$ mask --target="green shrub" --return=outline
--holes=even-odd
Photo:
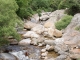
[[[62,18],[62,19],[55,23],[56,28],[60,30],[65,29],[70,22],[71,22],[72,16],[68,15],[67,15]]]
[[[68,8],[67,14],[68,13],[69,15],[73,15],[80,12],[80,0],[62,0],[58,6],[58,9],[63,9]]]
[[[80,26],[78,26],[74,28],[76,29],[74,30],[80,31]]]

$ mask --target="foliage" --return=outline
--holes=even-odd
[[[18,16],[20,16],[22,18],[27,18],[31,16],[33,16],[31,15],[35,13],[33,12],[38,13],[39,13],[40,16],[40,13],[42,10],[47,11],[53,11],[57,9],[57,7],[61,0],[55,0],[57,1],[53,0],[16,0],[16,1],[19,6],[19,8],[17,12]]]
[[[63,9],[68,8],[69,9],[67,13],[71,15],[73,15],[80,12],[80,1],[78,0],[62,0],[59,5],[58,8],[59,9]]]
[[[74,30],[80,31],[80,26],[78,26],[74,28],[76,29]]]
[[[16,23],[20,23],[21,22],[19,17],[17,16],[16,12],[18,8],[18,6],[15,1],[16,0],[5,0],[7,1],[3,0],[0,0],[0,45],[3,45],[8,42],[8,36],[12,36],[16,39],[19,40],[19,36],[16,31],[15,29],[15,25]]]
[[[70,22],[72,18],[72,16],[68,15],[67,15],[62,18],[62,19],[55,23],[56,28],[60,30],[65,29]]]

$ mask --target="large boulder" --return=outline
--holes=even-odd
[[[60,37],[62,37],[62,31],[55,29],[53,33],[53,37],[54,36],[59,38]]]
[[[17,60],[17,58],[11,54],[7,53],[0,53],[1,58],[0,59],[5,60]]]
[[[44,26],[40,25],[38,25],[34,27],[33,26],[32,31],[33,31],[37,33],[38,34],[40,34],[44,32]]]
[[[19,44],[20,45],[28,45],[32,42],[31,41],[30,39],[24,39],[20,41]]]
[[[39,25],[30,21],[26,21],[28,22],[24,23],[24,28],[29,29],[30,29],[36,26],[37,25]]]
[[[58,37],[56,38],[62,37],[62,31],[55,29],[51,27],[49,28],[47,28],[46,31],[45,30],[43,34],[47,36],[48,34],[48,36],[53,38],[54,40],[54,37]]]
[[[47,15],[42,15],[40,18],[40,20],[46,21],[45,20],[49,19],[49,16]]]
[[[47,46],[47,44],[50,45],[54,45],[54,43],[55,45],[54,40],[44,40],[44,42]]]
[[[24,34],[23,35],[24,38],[30,37],[33,38],[39,38],[39,35],[37,34],[33,31],[29,31]]]
[[[29,60],[29,57],[24,54],[26,52],[24,51],[20,51],[16,52],[8,52],[18,58],[17,60]],[[13,60],[14,60],[14,59],[13,58]]]

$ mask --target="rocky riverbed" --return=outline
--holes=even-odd
[[[10,48],[7,49],[11,48],[13,48],[8,51],[4,51],[6,50],[4,48],[2,52],[1,50],[2,53],[0,55],[0,59],[7,60],[76,60],[80,58],[80,32],[76,30],[77,29],[75,28],[80,26],[80,15],[79,13],[75,15],[74,16],[71,21],[71,23],[65,28],[67,29],[61,30],[61,31],[55,28],[55,23],[61,19],[61,18],[65,16],[64,12],[66,11],[64,10],[57,10],[53,12],[42,12],[40,17],[39,15],[38,17],[38,14],[33,15],[30,20],[26,20],[25,18],[24,22],[25,20],[24,25],[24,29],[22,31],[18,31],[19,34],[21,34],[22,40],[18,42],[17,41],[13,39],[12,41],[11,39],[11,44],[13,44],[13,46],[10,47],[11,46],[7,46]],[[14,44],[19,44],[15,46],[14,47]]]

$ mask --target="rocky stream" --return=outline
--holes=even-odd
[[[11,44],[10,45],[1,47],[0,52],[0,60],[76,60],[80,58],[80,32],[76,30],[75,29],[76,26],[80,26],[80,15],[79,13],[75,15],[74,16],[71,21],[71,23],[65,28],[67,29],[61,30],[61,31],[55,28],[55,23],[60,20],[60,19],[66,15],[65,13],[64,15],[65,10],[57,10],[53,12],[42,12],[40,17],[39,15],[38,17],[38,14],[33,15],[30,19],[31,20],[28,20],[24,19],[24,29],[20,31],[17,32],[21,35],[22,39],[22,40],[18,42],[14,39],[9,38],[11,39],[10,40]]]

